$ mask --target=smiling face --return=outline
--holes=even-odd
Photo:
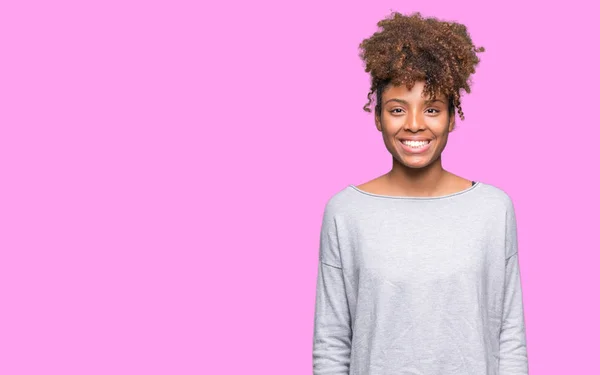
[[[376,127],[382,134],[385,145],[396,161],[409,168],[422,168],[430,165],[438,160],[447,143],[448,135],[454,128],[454,114],[449,114],[449,103],[446,95],[439,95],[432,101],[422,97],[425,81],[417,81],[410,91],[405,85],[399,86],[390,85],[382,92],[381,109],[381,118],[376,114]]]

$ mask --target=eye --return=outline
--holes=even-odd
[[[399,108],[395,108],[391,110],[390,113],[395,114],[402,113],[400,112],[395,112],[398,111],[403,111],[403,109]],[[433,112],[427,112],[431,114],[434,113],[440,113],[441,111],[437,109],[433,108],[430,108],[425,111],[435,111]]]

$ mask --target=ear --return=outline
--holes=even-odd
[[[455,128],[455,116],[456,115],[452,114],[449,121],[449,132],[452,132]]]
[[[375,115],[375,119],[376,127],[378,130],[378,131],[382,132],[382,129],[381,120],[380,116],[376,113]]]

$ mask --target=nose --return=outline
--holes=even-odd
[[[420,112],[418,111],[409,111],[406,115],[406,121],[405,128],[408,130],[415,132],[419,130],[423,125],[424,121]]]
[[[423,128],[423,121],[422,121],[415,117],[416,118],[409,119],[405,127],[408,130],[415,132]]]

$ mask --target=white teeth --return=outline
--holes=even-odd
[[[409,147],[419,148],[429,143],[429,141],[416,141],[402,140],[401,142],[406,145],[411,146]]]

